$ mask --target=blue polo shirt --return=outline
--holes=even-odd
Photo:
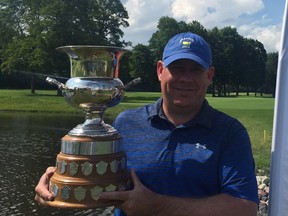
[[[156,103],[147,105],[143,107],[122,112],[116,119],[113,125],[123,137],[121,142],[127,155],[127,164],[129,168],[134,168],[139,178],[144,185],[153,191],[160,194],[183,197],[190,197],[199,198],[224,193],[237,197],[253,201],[258,203],[258,199],[257,184],[255,174],[255,170],[250,141],[247,131],[241,123],[235,119],[211,107],[205,99],[201,111],[195,118],[184,124],[176,127],[163,115],[162,108],[162,97]]]

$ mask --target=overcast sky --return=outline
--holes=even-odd
[[[129,20],[130,27],[122,29],[125,35],[124,38],[127,41],[131,41],[134,47],[139,43],[147,45],[149,40],[154,32],[157,30],[157,24],[160,17],[165,16],[172,17],[178,21],[184,21],[187,23],[197,19],[206,29],[211,29],[214,27],[222,28],[226,26],[236,27],[239,34],[245,37],[259,40],[264,46],[267,52],[275,52],[279,50],[279,46],[282,26],[282,20],[285,4],[285,0],[121,0],[129,15]]]

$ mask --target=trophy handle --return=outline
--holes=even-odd
[[[53,78],[49,77],[47,77],[46,79],[46,83],[47,82],[51,84],[57,85],[59,89],[60,90],[61,90],[65,89],[65,85],[62,83]]]
[[[133,86],[134,86],[140,83],[141,82],[141,78],[139,77],[137,78],[136,78],[124,85],[124,90],[126,90],[132,87]]]

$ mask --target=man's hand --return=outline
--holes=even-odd
[[[55,167],[48,167],[46,170],[46,171],[41,177],[39,181],[37,186],[35,188],[36,195],[35,196],[35,200],[41,205],[47,205],[46,202],[47,201],[53,201],[54,197],[52,193],[49,192],[49,181],[51,177],[54,173],[55,171]]]
[[[134,186],[133,190],[127,191],[103,192],[99,194],[99,199],[106,200],[122,201],[123,203],[115,207],[122,209],[128,216],[165,216],[169,215],[182,216],[221,216],[225,215],[234,216],[256,216],[257,208],[257,204],[251,201],[233,197],[226,194],[219,194],[214,196],[203,198],[184,198],[161,195],[154,192],[145,187],[140,181],[134,171],[132,171],[131,175]]]
[[[137,215],[137,216],[144,215],[157,215],[156,213],[161,205],[158,201],[158,197],[161,196],[151,191],[142,184],[138,178],[134,170],[132,170],[131,175],[132,181],[134,186],[132,190],[128,191],[103,192],[99,194],[99,198],[103,200],[107,200],[120,201],[124,202],[120,205],[115,207],[122,209],[128,216],[132,216]]]

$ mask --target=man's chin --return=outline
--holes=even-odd
[[[185,100],[174,100],[174,105],[178,107],[182,107],[184,108],[190,105],[187,103],[187,99]]]

